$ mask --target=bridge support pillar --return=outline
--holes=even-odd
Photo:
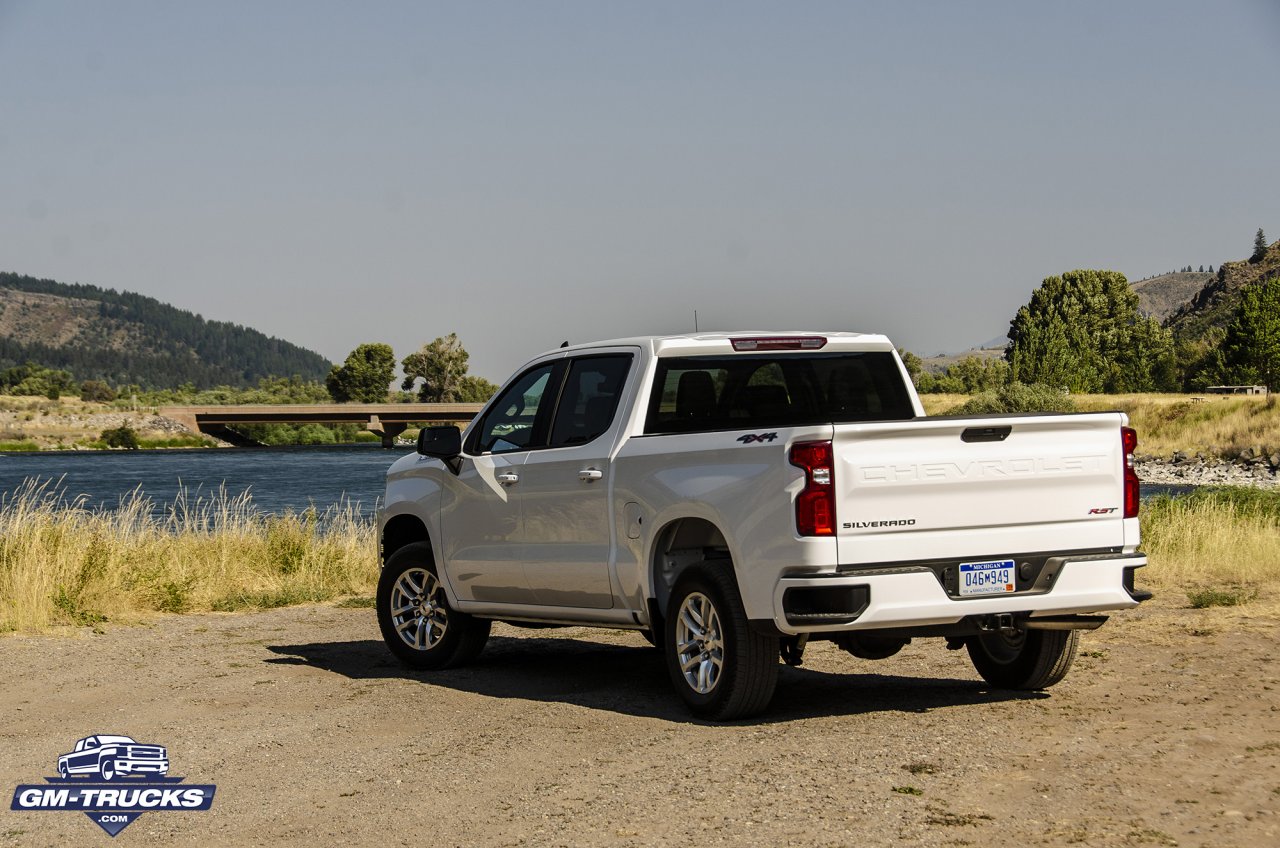
[[[367,430],[380,436],[382,447],[388,448],[394,447],[396,438],[408,428],[406,423],[382,423],[377,415],[370,416],[370,420],[366,426]]]

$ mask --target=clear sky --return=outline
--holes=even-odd
[[[499,382],[521,361],[560,342],[690,330],[696,308],[702,329],[795,328],[879,331],[920,354],[959,350],[999,335],[1042,278],[1081,266],[1121,270],[1133,280],[1170,269],[1247,257],[1258,226],[1280,238],[1280,0],[1084,2],[458,2],[228,2],[0,0],[0,270],[144,293],[212,318],[245,324],[341,359],[360,342],[387,341],[401,358],[432,338],[455,330],[472,355],[472,371]]]

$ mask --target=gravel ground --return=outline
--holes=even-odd
[[[1280,606],[1271,601],[1234,609],[1189,610],[1169,593],[1085,636],[1074,672],[1048,693],[1005,693],[986,688],[961,652],[929,639],[879,663],[856,660],[826,643],[811,645],[802,668],[785,668],[771,711],[761,720],[720,726],[690,720],[671,693],[659,655],[635,633],[578,629],[530,631],[498,625],[482,659],[469,668],[433,674],[410,672],[391,662],[368,609],[301,607],[262,613],[168,617],[144,627],[108,627],[107,632],[0,638],[0,782],[6,792],[54,773],[57,756],[89,733],[117,733],[168,746],[174,774],[219,787],[211,812],[147,812],[112,843],[130,845],[404,844],[488,846],[584,846],[1117,845],[1280,846]],[[0,845],[107,844],[110,839],[81,813],[2,811]]]

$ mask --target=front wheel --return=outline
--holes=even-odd
[[[114,760],[106,759],[101,762],[99,771],[101,776],[104,781],[112,781],[116,775],[115,763]]]
[[[678,581],[670,598],[662,647],[673,686],[694,714],[710,719],[724,721],[747,717],[763,711],[771,700],[778,676],[779,639],[756,633],[750,628],[731,569],[724,567],[694,566]]]
[[[1079,632],[1075,630],[1031,630],[1008,634],[1003,631],[995,631],[968,638],[966,648],[977,671],[992,686],[1005,689],[1034,690],[1047,688],[1061,681],[1070,669],[1077,651]]]
[[[464,664],[475,658],[483,648],[490,632],[490,622],[452,609],[437,575],[431,548],[428,543],[413,543],[400,548],[388,559],[379,579],[376,603],[380,630],[389,649],[405,664],[418,669],[442,669]]]

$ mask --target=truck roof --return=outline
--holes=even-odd
[[[825,352],[850,351],[893,350],[893,345],[885,335],[842,331],[815,331],[743,330],[739,331],[721,331],[691,334],[640,336],[569,345],[559,350],[566,352],[621,346],[635,346],[649,349],[657,356],[728,354],[736,353],[731,342],[736,339],[749,339],[811,337],[826,338],[826,344],[820,349]]]

